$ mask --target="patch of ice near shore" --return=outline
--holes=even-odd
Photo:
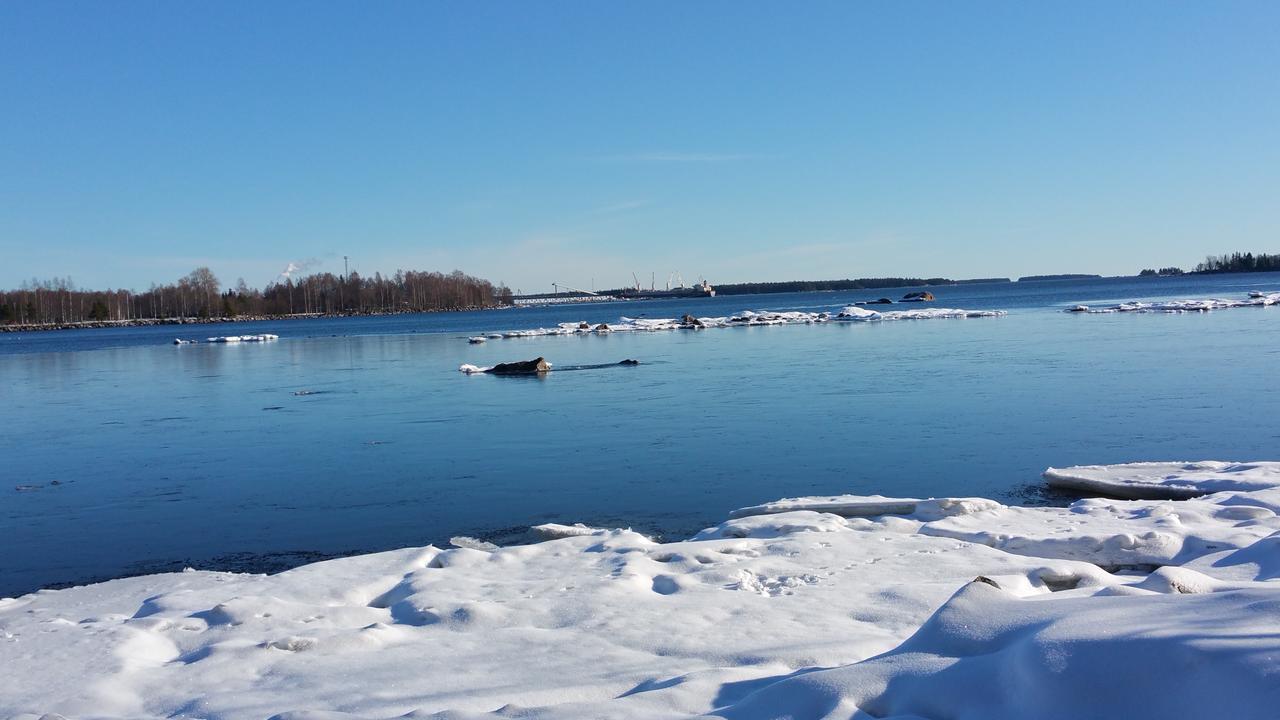
[[[1280,292],[1253,292],[1246,299],[1234,300],[1213,298],[1207,299],[1193,299],[1156,302],[1130,302],[1101,307],[1093,307],[1086,305],[1075,305],[1063,311],[1070,313],[1098,314],[1132,312],[1139,313],[1171,313],[1198,312],[1245,307],[1264,307],[1280,304]]]
[[[585,322],[571,322],[561,323],[555,327],[508,331],[489,335],[490,338],[514,338],[585,334],[603,334],[615,332],[647,332],[737,327],[752,327],[782,325],[798,325],[835,322],[882,321],[937,319],[980,318],[1005,316],[1008,312],[999,310],[972,310],[941,308],[922,308],[907,310],[878,312],[851,305],[838,313],[793,311],[783,312],[745,310],[731,316],[697,318],[695,322],[687,323],[677,318],[636,318],[622,317],[615,323],[593,325]]]
[[[531,527],[531,531],[542,540],[547,540],[605,534],[609,532],[605,529],[592,527],[579,523],[567,525],[552,523],[547,523]]]
[[[1275,633],[1280,607],[1280,488],[1227,492],[1184,501],[1084,500],[1066,508],[1009,507],[981,498],[922,499],[848,496],[798,498],[755,506],[685,542],[659,543],[632,531],[550,524],[539,527],[559,540],[501,548],[458,537],[456,549],[416,548],[327,561],[268,576],[193,571],[128,579],[0,601],[0,717],[37,718],[52,711],[71,717],[345,718],[440,717],[444,718],[911,717],[917,718],[1270,717],[1280,701],[1280,634]]]
[[[731,511],[730,517],[735,518],[804,510],[833,514],[845,517],[863,517],[879,515],[909,515],[936,518],[1004,507],[1000,503],[982,498],[949,498],[924,500],[878,496],[841,495],[841,496],[790,498]]]
[[[1253,491],[1280,487],[1280,462],[1261,462],[1239,463],[1203,461],[1199,462],[1144,462],[1108,465],[1093,465],[1045,469],[1043,476],[1051,487],[1101,494],[1110,497],[1133,499],[1184,499],[1222,491]]]
[[[461,364],[458,371],[468,374],[477,374],[485,372],[492,368],[487,366],[483,367],[470,364]]]

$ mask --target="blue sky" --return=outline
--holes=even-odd
[[[359,272],[456,268],[528,291],[559,283],[613,287],[653,273],[726,282],[901,275],[966,277],[1065,272],[1131,274],[1145,266],[1194,264],[1207,252],[1280,250],[1280,3],[1123,3],[387,2],[369,3],[8,2],[0,7],[0,287],[28,278],[70,275],[79,286],[144,288],[207,264],[224,281],[266,285],[287,263],[315,258],[319,270],[341,271],[343,254]]]

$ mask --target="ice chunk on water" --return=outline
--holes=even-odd
[[[1245,307],[1265,307],[1280,304],[1280,292],[1255,292],[1250,292],[1247,299],[1236,300],[1215,298],[1175,300],[1151,302],[1127,302],[1109,306],[1093,307],[1086,305],[1074,305],[1064,310],[1070,313],[1098,314],[1132,312],[1137,313],[1173,313],[1198,312]]]
[[[591,324],[586,322],[573,322],[559,323],[556,327],[509,331],[487,335],[491,338],[517,338],[582,334],[603,334],[619,332],[646,332],[717,328],[770,326],[781,325],[802,325],[832,322],[847,322],[998,317],[1008,314],[1000,310],[972,310],[945,308],[931,308],[878,312],[855,306],[849,306],[834,314],[824,312],[744,310],[731,316],[695,318],[696,322],[685,322],[683,318],[633,318],[624,316],[614,323]]]
[[[233,336],[221,336],[208,338],[207,342],[212,343],[231,344],[243,342],[265,342],[277,340],[280,336],[273,334],[265,334]]]
[[[581,523],[576,523],[572,525],[568,525],[553,523],[546,523],[530,527],[531,531],[541,539],[546,540],[602,534],[608,531],[600,528],[591,527]]]

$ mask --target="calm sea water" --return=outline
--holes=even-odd
[[[459,533],[510,542],[530,525],[549,521],[631,526],[672,538],[689,535],[737,507],[786,496],[850,492],[908,496],[981,495],[1013,502],[1042,501],[1038,476],[1045,466],[1158,459],[1276,459],[1280,448],[1280,307],[1172,315],[1067,315],[1065,305],[1163,298],[1242,297],[1250,290],[1280,290],[1280,273],[1167,279],[1110,279],[933,288],[939,307],[1009,310],[1004,318],[776,327],[498,340],[474,347],[461,338],[474,332],[547,326],[572,319],[606,323],[622,316],[722,315],[745,309],[828,309],[905,291],[790,294],[426,315],[0,335],[0,597],[46,586],[189,566],[271,571],[328,555],[446,542]],[[457,366],[541,357],[563,366],[640,359],[641,366],[554,373],[540,379],[461,375]],[[252,332],[282,335],[271,344],[173,346],[172,338]]]

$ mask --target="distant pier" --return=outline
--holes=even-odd
[[[513,303],[518,306],[531,306],[561,304],[606,302],[622,300],[626,298],[613,295],[594,294],[581,292],[560,292],[554,293],[530,294],[513,296]]]

